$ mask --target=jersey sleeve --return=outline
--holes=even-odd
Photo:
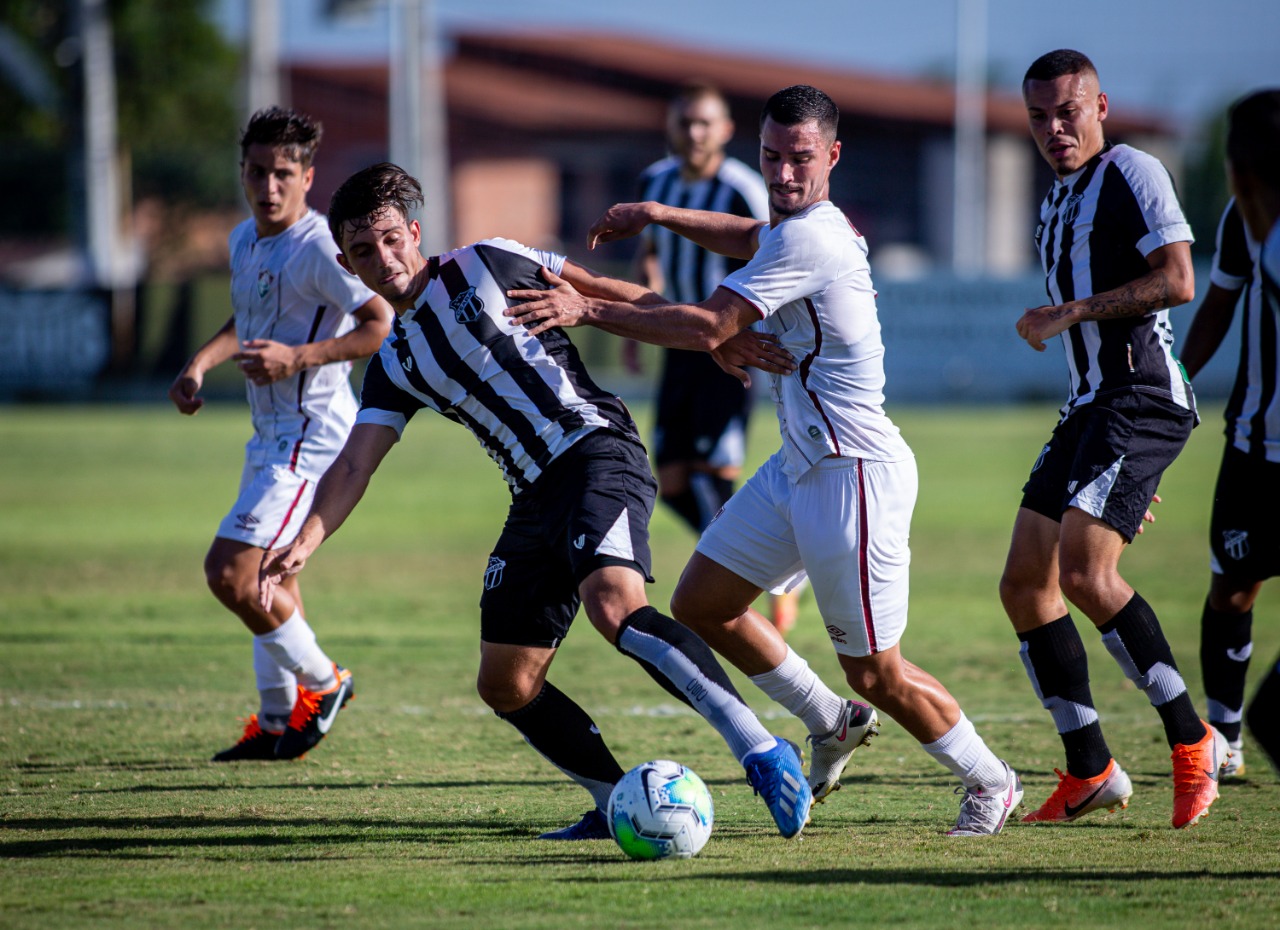
[[[1213,284],[1228,291],[1239,291],[1247,284],[1252,272],[1252,263],[1244,224],[1233,197],[1225,209],[1218,225],[1216,236],[1216,247],[1211,268],[1210,279]]]
[[[356,418],[356,424],[365,423],[392,427],[399,437],[416,411],[426,406],[423,402],[397,387],[386,373],[381,352],[371,357],[365,372],[361,393],[361,406]]]
[[[759,248],[747,264],[727,276],[722,285],[750,301],[765,318],[788,303],[819,292],[831,282],[839,259],[839,255],[824,245],[819,235],[814,235],[814,225],[783,220],[778,226],[761,228]]]
[[[483,240],[474,245],[490,245],[516,254],[523,255],[540,264],[558,276],[562,273],[566,256],[547,250],[539,249],[527,246],[517,241],[503,238],[492,238]]]
[[[1273,288],[1280,287],[1280,220],[1270,230],[1262,246],[1259,258],[1265,278],[1269,279],[1269,285]]]
[[[1141,215],[1142,227],[1139,231],[1135,246],[1144,257],[1159,248],[1177,242],[1194,242],[1194,236],[1181,208],[1171,177],[1163,165],[1154,157],[1146,153],[1133,150],[1133,157],[1116,163],[1133,195],[1134,203]]]

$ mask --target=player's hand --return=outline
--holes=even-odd
[[[299,369],[297,348],[271,340],[256,339],[245,341],[241,351],[232,356],[247,379],[260,386],[288,378],[297,373]]]
[[[276,590],[286,578],[301,571],[305,565],[307,554],[301,551],[296,541],[279,550],[270,550],[264,553],[259,572],[259,600],[263,611],[270,611]]]
[[[1036,351],[1041,352],[1045,350],[1045,340],[1064,332],[1073,322],[1070,310],[1064,305],[1047,305],[1027,310],[1016,324],[1018,334]]]
[[[506,309],[503,314],[511,318],[511,326],[524,326],[532,336],[557,327],[570,327],[581,325],[588,300],[568,283],[547,268],[542,267],[543,278],[552,286],[550,290],[511,290],[506,293],[509,298],[522,302]]]
[[[1149,508],[1144,515],[1143,519],[1143,523],[1152,523],[1156,522],[1156,518]],[[1163,499],[1157,494],[1153,495],[1152,504],[1159,504]],[[1144,532],[1144,527],[1141,523],[1137,529],[1137,534],[1140,535]]]
[[[650,210],[651,202],[643,203],[624,203],[616,204],[604,212],[589,229],[587,240],[590,249],[594,249],[597,244],[620,240],[638,235],[651,221]]]
[[[741,380],[745,388],[751,386],[751,380],[746,368],[753,367],[771,373],[785,375],[794,371],[797,366],[792,354],[780,345],[777,336],[771,333],[762,333],[748,328],[736,334],[709,353],[723,371]]]
[[[180,413],[187,415],[194,415],[204,404],[204,399],[198,396],[202,383],[202,378],[185,370],[175,378],[168,390],[168,396],[175,405]]]

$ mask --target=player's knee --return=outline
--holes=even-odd
[[[537,695],[541,687],[540,681],[535,688],[533,683],[519,678],[489,677],[482,674],[477,677],[476,685],[478,695],[485,704],[493,710],[503,713],[511,713],[528,705]]]

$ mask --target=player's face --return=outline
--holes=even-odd
[[[374,218],[369,225],[356,229],[349,223],[343,233],[342,252],[337,259],[345,269],[359,277],[365,285],[388,301],[397,312],[412,308],[425,282],[419,280],[426,264],[420,252],[420,228],[417,221],[408,221],[397,209],[389,208]]]
[[[312,185],[314,174],[314,166],[303,167],[299,162],[290,159],[281,149],[263,144],[248,145],[241,163],[241,182],[245,197],[254,217],[259,236],[276,235],[301,219],[307,213],[306,196]]]
[[[1082,167],[1102,149],[1105,142],[1102,124],[1107,114],[1107,98],[1100,90],[1096,75],[1088,73],[1062,75],[1052,80],[1040,81],[1027,81],[1024,87],[1024,100],[1028,113],[1030,131],[1042,155],[1059,177],[1065,177]]]
[[[718,169],[724,148],[732,136],[734,127],[723,102],[714,96],[705,96],[689,101],[678,102],[669,109],[667,129],[671,149],[682,161],[686,171],[697,177],[708,177]]]
[[[768,187],[771,212],[775,220],[798,214],[813,204],[828,198],[830,172],[838,162],[841,145],[839,141],[827,139],[815,120],[791,126],[780,125],[769,116],[761,127],[760,169]]]

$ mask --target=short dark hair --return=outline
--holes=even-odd
[[[1280,190],[1280,89],[1271,88],[1252,92],[1234,103],[1229,111],[1226,153],[1234,171],[1251,176],[1271,189]]]
[[[332,195],[328,212],[329,229],[340,249],[344,248],[343,234],[348,224],[356,231],[366,228],[389,209],[395,209],[406,221],[414,209],[425,202],[420,183],[397,165],[385,162],[372,165],[347,178]]]
[[[767,119],[771,118],[781,126],[792,126],[814,120],[823,132],[834,141],[838,127],[839,110],[829,96],[820,90],[809,85],[792,85],[777,92],[767,100],[761,112],[760,121],[761,129]]]
[[[277,106],[271,106],[257,111],[253,114],[240,137],[240,146],[242,159],[247,153],[248,146],[262,144],[282,149],[288,158],[299,163],[304,167],[310,167],[323,135],[323,125],[306,114]]]
[[[692,103],[705,98],[709,98],[720,101],[728,111],[728,102],[723,93],[717,86],[704,81],[688,81],[680,86],[670,100],[672,105]]]
[[[1070,49],[1059,49],[1043,54],[1031,64],[1023,78],[1022,87],[1025,92],[1028,81],[1050,81],[1065,75],[1090,74],[1097,78],[1097,70],[1092,61],[1083,53]]]

